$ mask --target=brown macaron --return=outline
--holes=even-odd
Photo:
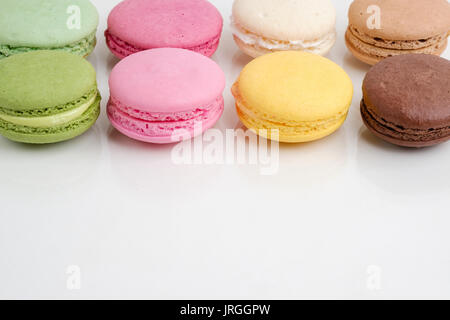
[[[385,59],[373,67],[367,74],[363,83],[363,99],[361,103],[361,115],[366,126],[376,135],[386,141],[400,146],[411,147],[424,147],[434,145],[450,139],[450,61],[436,56],[423,54],[408,54]]]
[[[447,40],[450,30],[450,3],[446,0],[355,0],[351,5],[349,11],[349,24],[346,34],[346,43],[348,48],[356,58],[368,64],[373,65],[385,58],[402,54],[419,53],[441,55],[447,47]]]

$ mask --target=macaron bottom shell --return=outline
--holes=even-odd
[[[244,126],[261,136],[268,139],[286,143],[300,143],[309,142],[321,139],[332,134],[340,128],[346,120],[347,114],[338,118],[332,123],[326,126],[322,126],[320,121],[310,123],[307,128],[303,127],[295,127],[283,126],[280,124],[276,124],[272,122],[250,117],[240,110],[239,106],[236,105],[238,115]]]
[[[221,96],[215,103],[216,104],[212,109],[208,111],[207,116],[202,116],[187,120],[173,121],[147,121],[133,117],[120,111],[110,100],[107,109],[107,115],[113,127],[123,134],[133,139],[144,142],[159,144],[168,144],[190,139],[201,134],[215,125],[222,115],[224,110],[224,101]]]
[[[16,142],[35,144],[47,144],[61,142],[72,139],[84,133],[94,125],[100,114],[100,104],[101,98],[99,94],[94,103],[81,116],[75,120],[57,127],[47,128],[35,128],[23,126],[18,126],[0,119],[0,134],[9,139]]]
[[[82,40],[75,43],[62,47],[49,47],[45,48],[33,47],[13,47],[6,45],[0,45],[0,59],[6,58],[16,54],[19,54],[33,51],[44,50],[52,50],[62,51],[77,55],[84,58],[88,57],[93,51],[97,43],[96,32],[94,32]]]
[[[151,48],[145,49],[136,47],[131,44],[126,42],[115,36],[111,34],[106,29],[105,33],[106,43],[113,55],[120,59],[123,59],[130,55],[146,50]],[[220,34],[212,39],[198,46],[194,47],[186,48],[181,48],[188,50],[201,54],[207,57],[211,57],[216,51],[219,45],[220,39]]]
[[[355,37],[348,29],[345,36],[345,42],[348,49],[352,54],[356,58],[361,61],[372,66],[384,59],[387,58],[398,55],[415,53],[416,54],[430,54],[440,56],[446,49],[448,44],[448,40],[445,40],[435,46],[421,49],[413,50],[388,49],[374,46],[370,44],[364,42]]]
[[[392,124],[389,126],[380,122],[369,112],[363,100],[362,99],[360,110],[362,119],[367,128],[376,136],[381,139],[392,144],[402,147],[417,148],[430,147],[450,140],[450,127],[431,130],[417,130],[411,129],[412,132],[406,133],[407,129],[398,127]]]

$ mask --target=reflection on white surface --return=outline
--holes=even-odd
[[[56,144],[42,145],[32,145],[8,141],[3,138],[1,144],[9,151],[2,153],[2,161],[8,164],[8,167],[3,174],[4,185],[8,185],[11,189],[15,187],[20,188],[28,185],[37,188],[49,187],[62,188],[75,185],[88,179],[97,172],[102,151],[101,140],[101,133],[98,127],[94,126],[88,131],[82,135],[72,140]]]
[[[131,140],[111,128],[104,110],[109,96],[107,77],[117,61],[107,50],[102,33],[106,29],[106,15],[119,0],[94,0],[101,17],[97,49],[89,58],[97,69],[99,86],[102,96],[102,113],[94,128],[78,139],[53,146],[36,147],[19,145],[0,138],[0,193],[2,201],[0,212],[0,298],[261,298],[450,298],[450,251],[448,202],[450,174],[450,143],[424,150],[407,150],[389,145],[375,138],[363,128],[359,112],[362,79],[369,68],[350,56],[344,44],[344,33],[347,26],[346,11],[351,1],[334,0],[338,13],[338,41],[328,57],[345,68],[353,80],[355,94],[349,116],[343,127],[333,135],[313,143],[294,145],[280,145],[280,170],[276,176],[261,176],[257,166],[175,165],[170,161],[172,146],[151,145]],[[215,127],[221,130],[235,128],[238,121],[230,88],[249,58],[238,51],[228,28],[232,1],[214,0],[226,20],[222,41],[218,51],[213,57],[226,72],[225,113]],[[82,283],[80,290],[67,290],[67,270],[71,265],[80,267]],[[368,285],[372,265],[382,270],[379,291]]]
[[[448,153],[448,145],[444,144],[422,149],[408,148],[402,148],[383,141],[375,136],[368,129],[361,127],[358,143],[357,159],[358,167],[361,177],[365,178],[379,188],[380,192],[388,193],[394,195],[408,195],[420,197],[432,196],[436,193],[445,192],[449,192],[450,187],[450,183],[448,179],[450,175],[450,165],[442,156]]]

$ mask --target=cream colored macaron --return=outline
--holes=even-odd
[[[234,39],[241,50],[252,57],[257,57],[269,53],[279,51],[302,51],[322,55],[328,54],[336,40],[335,26],[336,22],[336,11],[330,0],[235,0],[233,7],[232,22],[231,21]]]

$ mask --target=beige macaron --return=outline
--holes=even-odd
[[[235,41],[241,50],[252,57],[256,57],[278,51],[300,51],[323,55],[327,54],[333,46],[336,40],[335,26],[336,22],[336,11],[330,0],[234,0],[231,26]]]
[[[440,55],[446,50],[450,27],[450,3],[446,0],[355,0],[351,5],[349,11],[349,24],[346,34],[346,43],[348,48],[356,58],[368,64],[373,65],[385,58],[402,54],[417,53]]]

